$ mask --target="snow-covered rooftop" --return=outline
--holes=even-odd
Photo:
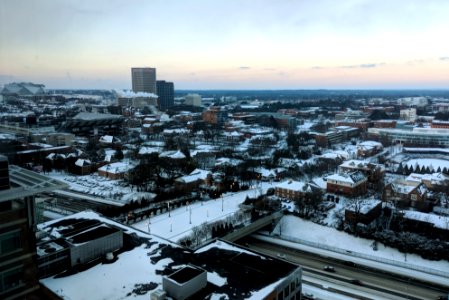
[[[195,251],[188,250],[161,238],[133,229],[100,216],[92,212],[82,212],[62,219],[67,223],[71,221],[98,220],[121,230],[126,234],[135,234],[134,241],[139,241],[140,245],[132,246],[130,250],[118,253],[116,261],[106,264],[97,264],[87,269],[71,275],[45,278],[41,283],[64,299],[149,299],[151,292],[162,289],[162,276],[171,274],[183,267],[190,264],[199,266],[207,272],[207,279],[211,284],[210,297],[215,300],[221,295],[228,299],[234,298],[237,291],[239,299],[261,299],[266,297],[286,278],[298,270],[296,265],[255,252],[221,240],[217,240]],[[51,231],[59,226],[61,219],[39,225],[40,229]],[[240,280],[241,274],[246,274],[245,280]]]
[[[193,171],[188,175],[183,176],[176,179],[176,181],[186,183],[190,183],[201,180],[206,180],[207,178],[211,173],[209,171],[198,169],[196,169]]]
[[[402,212],[404,212],[404,218],[415,220],[428,223],[434,224],[435,227],[442,229],[449,230],[449,217],[441,216],[432,214],[424,213],[416,211],[411,211],[407,210]]]
[[[135,165],[124,162],[116,162],[114,163],[113,163],[105,165],[98,169],[98,171],[108,172],[109,173],[114,174],[118,174],[127,172],[135,167]]]
[[[163,157],[165,157],[173,159],[183,159],[187,157],[182,153],[182,152],[178,150],[179,151],[167,151],[163,152],[158,156]]]
[[[299,181],[288,180],[288,181],[283,182],[275,186],[276,188],[285,189],[302,192],[306,192],[310,191],[310,188],[306,183]]]

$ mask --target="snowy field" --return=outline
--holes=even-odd
[[[339,231],[335,229],[310,222],[294,216],[284,216],[272,233],[278,234],[281,228],[281,236],[285,236],[322,244],[325,245],[363,254],[410,264],[433,269],[445,272],[449,272],[449,262],[445,261],[432,261],[424,259],[415,254],[409,254],[405,255],[394,248],[387,247],[378,242],[378,251],[373,250],[373,240],[356,237],[344,232]]]
[[[152,193],[138,192],[129,185],[123,180],[111,180],[95,174],[80,176],[62,172],[53,171],[45,175],[61,181],[69,185],[69,190],[72,191],[87,194],[91,196],[102,198],[104,199],[122,203],[127,203],[133,200],[139,200],[145,198],[150,199],[155,196]]]
[[[168,213],[155,216],[140,222],[135,223],[131,226],[138,229],[167,239],[171,241],[176,242],[192,234],[192,228],[207,223],[225,219],[240,211],[239,205],[245,201],[246,197],[254,198],[265,192],[269,188],[279,184],[278,182],[271,184],[268,182],[263,182],[256,188],[234,193],[228,193],[217,199],[197,202],[190,205],[178,208],[170,211],[170,218]]]
[[[426,168],[429,167],[430,171],[432,172],[436,172],[439,167],[441,171],[445,168],[449,169],[449,161],[447,160],[441,159],[423,158],[419,158],[421,159],[411,159],[403,163],[403,165],[407,165],[407,167],[413,167],[415,170],[418,165],[421,169],[422,167]]]

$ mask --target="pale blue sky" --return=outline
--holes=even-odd
[[[52,88],[130,88],[130,68],[144,66],[157,67],[157,78],[174,81],[176,89],[232,89],[327,88],[449,88],[449,0],[261,0],[194,1],[144,0],[1,0],[0,7],[0,83],[22,80],[43,83]]]

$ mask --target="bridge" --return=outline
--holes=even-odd
[[[230,242],[234,242],[259,230],[269,225],[271,225],[275,223],[283,216],[283,212],[277,212],[257,220],[248,225],[233,231],[222,238],[223,239]]]

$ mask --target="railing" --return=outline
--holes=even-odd
[[[249,224],[242,228],[236,230],[230,233],[223,237],[224,240],[230,241],[232,242],[236,240],[252,233],[270,224],[275,220],[280,218],[284,215],[283,214],[282,212],[277,212],[257,220]]]
[[[366,259],[373,261],[405,268],[426,273],[445,277],[449,277],[449,272],[446,272],[425,267],[415,265],[407,263],[365,254],[351,251],[327,245],[309,241],[301,239],[294,237],[282,235],[283,236],[276,236],[276,238],[302,244],[309,246],[342,254],[349,256]],[[269,236],[268,234],[263,236]]]

